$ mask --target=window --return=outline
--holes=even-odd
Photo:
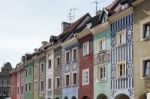
[[[70,52],[68,51],[66,52],[65,53],[65,58],[67,64],[70,60]]]
[[[73,85],[76,85],[77,83],[77,73],[73,73]]]
[[[122,78],[126,77],[126,65],[124,61],[123,63],[119,63],[117,67],[116,66],[117,71],[116,69],[117,73],[116,71],[117,75],[116,73],[117,77],[118,78]]]
[[[23,86],[21,86],[21,92],[23,95]]]
[[[27,68],[25,72],[26,74],[26,78],[27,76]]]
[[[126,42],[126,30],[124,30],[122,31],[117,33],[117,39],[116,37],[118,45],[118,46],[122,44],[125,44]]]
[[[56,77],[56,88],[59,88],[60,86],[60,77]]]
[[[89,83],[89,69],[84,69],[82,72],[82,85],[88,85]]]
[[[77,49],[75,47],[72,52],[72,57],[73,61],[77,60]]]
[[[51,66],[51,60],[49,60],[48,63],[48,67],[50,70]]]
[[[101,80],[106,80],[106,69],[105,65],[103,66],[98,67],[98,79]]]
[[[27,91],[27,89],[28,87],[26,83],[25,88],[26,93]]]
[[[41,72],[44,72],[44,64],[42,62],[41,67]]]
[[[18,90],[18,95],[19,93],[19,87],[17,88]]]
[[[150,76],[150,59],[146,60],[144,60],[143,63],[143,77],[145,77]]]
[[[31,67],[30,69],[29,67],[29,75],[31,75],[32,71]]]
[[[60,64],[60,59],[59,55],[56,59],[56,65],[59,66]]]
[[[145,24],[144,24],[143,28],[144,26],[143,30],[144,28],[143,33],[143,37],[144,39],[149,38],[150,38],[150,22]]]
[[[100,43],[100,51],[103,50],[107,49],[106,48],[106,41],[104,40],[102,40],[98,43]]]
[[[29,91],[31,91],[31,87],[32,87],[31,83],[29,83]]]
[[[69,74],[65,76],[65,85],[68,86],[70,85],[70,75]]]
[[[89,53],[89,42],[85,42],[87,43],[83,43],[83,56],[90,54]]]
[[[48,88],[51,89],[51,79],[48,79]]]
[[[41,81],[41,91],[45,90],[44,89],[44,81]]]

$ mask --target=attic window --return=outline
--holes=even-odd
[[[88,23],[87,26],[88,29],[91,28],[92,24],[90,23]]]
[[[130,4],[126,3],[122,5],[122,10],[126,9],[126,7],[127,9],[129,5]]]

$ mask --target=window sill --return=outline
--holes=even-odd
[[[143,38],[142,41],[146,41],[150,40],[150,36]]]
[[[123,44],[120,44],[116,47],[121,47],[126,45],[126,43],[121,43]]]
[[[84,57],[89,56],[91,54],[86,54],[84,55],[82,56]]]
[[[99,53],[103,53],[108,51],[105,49],[101,50],[99,50]]]
[[[96,79],[96,83],[103,83],[107,81],[106,78],[104,79],[100,79],[102,80]]]
[[[147,80],[150,79],[150,75],[146,76],[143,76],[143,78]]]

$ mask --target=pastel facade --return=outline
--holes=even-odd
[[[65,98],[72,99],[77,99],[78,97],[78,80],[79,68],[78,57],[79,59],[78,54],[78,46],[77,39],[74,37],[73,37],[62,44],[63,49],[62,50],[62,57],[64,57],[64,59],[62,61],[62,99],[67,99]]]
[[[94,99],[110,99],[110,94],[111,96],[110,92],[111,88],[110,83],[111,85],[111,65],[110,61],[111,39],[111,35],[110,24],[107,22],[103,23],[101,23],[101,24],[97,26],[92,28],[91,30],[94,36],[94,40],[93,42],[94,44],[93,48],[94,54],[93,52],[94,58]]]
[[[51,49],[51,47],[47,50],[46,55],[46,99],[53,99],[54,89],[54,81],[53,83],[54,79],[54,51],[55,50]]]
[[[94,80],[93,75],[93,48],[92,50],[93,46],[93,37],[89,30],[90,29],[86,29],[86,28],[82,31],[78,35],[80,48],[79,46],[79,58],[80,62],[79,75],[79,82],[80,80],[79,87],[79,99],[93,99],[93,78]]]
[[[61,64],[61,49],[62,49],[60,45],[61,44],[59,44],[55,46],[54,51],[54,81],[53,79],[54,83],[54,99],[62,99],[62,87],[61,82],[62,84],[61,80],[62,82],[62,73],[61,69],[62,71]]]
[[[10,90],[9,91],[11,99],[17,99],[17,74],[15,70],[11,70],[10,73]]]
[[[150,38],[149,40],[150,36],[150,9],[149,4],[150,6],[150,1],[148,0],[138,0],[140,1],[135,1],[134,5],[135,3],[136,5],[134,7],[134,40],[134,82],[135,80],[134,84],[135,88],[134,89],[135,94],[134,95],[135,99],[148,99],[150,98],[146,98],[148,93],[150,92],[150,81],[149,77],[150,77],[149,71],[150,65]]]
[[[34,65],[33,61],[29,60],[26,60],[26,63],[24,65],[25,70],[24,71],[24,84],[25,90],[24,95],[24,99],[33,99],[33,90],[34,86],[33,88],[34,85],[33,80],[34,78],[33,77]]]
[[[121,99],[119,98],[128,99],[134,99],[134,87],[133,82],[134,84],[134,78],[133,80],[134,73],[133,68],[134,70],[133,59],[133,11],[132,7],[128,7],[130,8],[123,9],[120,13],[114,15],[109,18],[112,24],[111,27],[111,60],[111,99]],[[126,4],[128,5],[127,2]]]
[[[41,53],[39,57],[39,99],[45,99],[46,93],[46,58],[45,53]]]

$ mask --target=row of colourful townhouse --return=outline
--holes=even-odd
[[[150,0],[115,0],[112,4],[108,6],[101,11],[97,12],[96,16],[92,17],[87,13],[76,21],[72,23],[62,22],[63,32],[57,36],[51,36],[49,42],[42,41],[42,47],[35,49],[33,53],[24,55],[21,60],[22,60],[16,67],[13,71],[10,72],[11,77],[10,82],[10,95],[11,99],[145,99],[149,97],[150,87]]]

